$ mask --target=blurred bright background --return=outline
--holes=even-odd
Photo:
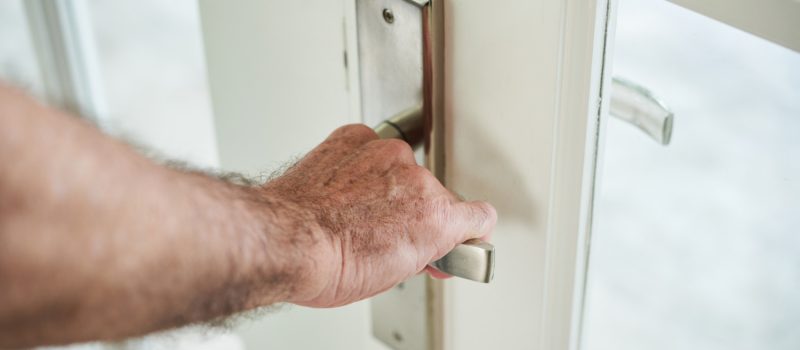
[[[96,66],[91,67],[99,77],[97,94],[104,106],[104,112],[94,121],[108,133],[124,139],[141,148],[143,152],[160,159],[181,160],[201,168],[212,168],[218,165],[197,1],[191,0],[158,1],[154,0],[90,0],[74,2],[85,6],[88,13],[88,49],[94,51]],[[20,87],[41,98],[46,95],[26,14],[26,5],[23,0],[0,1],[0,79]],[[192,327],[112,344],[91,344],[68,347],[83,350],[235,350],[244,348],[236,334],[221,330],[212,331]]]
[[[672,143],[663,147],[632,126],[611,117],[607,124],[590,258],[583,343],[584,350],[635,350],[698,349],[713,350],[766,349],[779,350],[800,349],[800,54],[665,1],[651,0],[620,0],[613,63],[613,73],[647,87],[675,112]]]
[[[582,348],[587,350],[734,349],[800,349],[800,142],[800,54],[664,1],[654,0],[621,0],[617,24],[613,74],[648,87],[676,113],[675,129],[671,145],[661,146],[633,127],[613,118],[607,122],[591,255]],[[205,168],[218,165],[197,5],[193,0],[154,1],[91,0],[87,2],[92,42],[104,111],[97,122],[109,133],[128,139],[167,158],[183,160]],[[0,78],[41,97],[45,94],[22,0],[0,1]],[[81,346],[88,349],[242,349],[236,335],[188,330],[115,344]]]
[[[74,2],[85,6],[87,14],[87,49],[96,66],[88,67],[99,76],[99,98],[104,110],[98,121],[108,132],[137,143],[166,157],[184,160],[200,166],[213,166],[217,163],[210,101],[197,3],[193,0],[159,1],[89,0]],[[0,78],[25,89],[40,97],[45,96],[41,73],[36,60],[36,52],[26,16],[25,0],[0,1]]]

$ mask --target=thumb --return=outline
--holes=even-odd
[[[454,244],[457,244],[473,238],[478,238],[484,240],[489,240],[496,224],[497,218],[497,213],[495,208],[487,202],[483,201],[465,201],[457,203],[453,206],[453,217],[454,229],[458,231],[455,236],[460,240]]]

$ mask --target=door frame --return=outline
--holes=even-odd
[[[534,312],[528,332],[513,332],[501,335],[515,345],[545,349],[579,349],[584,290],[593,216],[592,211],[598,164],[602,153],[602,131],[607,116],[610,86],[610,54],[613,48],[616,0],[595,0],[580,2],[544,2],[522,9],[525,15],[543,20],[523,28],[503,25],[507,21],[528,22],[512,13],[518,10],[513,2],[493,2],[490,10],[480,3],[451,1],[446,11],[448,48],[446,56],[446,95],[452,100],[447,103],[446,117],[448,126],[446,183],[454,191],[492,200],[500,208],[498,230],[494,238],[497,248],[497,287],[510,289],[512,284],[524,285],[531,293],[531,299],[517,298],[520,309]],[[467,153],[481,153],[481,148],[505,149],[505,154],[516,159],[516,164],[532,163],[535,169],[518,166],[520,187],[531,188],[529,212],[533,220],[505,226],[503,208],[521,202],[497,197],[474,189],[487,185],[474,178],[473,173],[491,163],[491,157],[476,157]],[[493,293],[459,281],[449,281],[444,284],[445,330],[445,349],[459,349],[482,342],[478,337],[465,342],[462,338],[480,334],[481,329],[457,320],[491,315],[491,306],[480,312],[465,312],[470,300],[485,298],[503,298],[505,293]],[[518,59],[510,79],[521,76],[516,83],[530,91],[530,95],[516,94],[511,98],[491,91],[498,81],[489,75],[504,75],[510,71],[499,66]],[[468,122],[476,129],[515,134],[511,129],[523,129],[531,135],[539,135],[545,141],[531,142],[494,137],[483,145],[468,130]],[[486,38],[468,31],[480,22],[494,36]],[[474,45],[498,50],[498,55],[475,53],[471,48],[458,45]],[[543,107],[526,106],[526,99],[553,104]],[[510,267],[502,263],[513,259],[514,264],[527,264],[530,268]],[[529,248],[511,252],[512,244],[520,244]],[[497,44],[493,37],[503,37],[510,45]],[[537,67],[524,66],[525,59],[531,59]],[[504,278],[517,280],[506,285],[499,285]],[[487,72],[473,72],[479,63]],[[495,124],[500,118],[508,127],[499,127]],[[516,150],[525,146],[536,148],[521,152]],[[504,259],[504,254],[516,254],[512,259]],[[500,327],[489,332],[500,336]],[[515,316],[507,314],[509,322],[514,322]],[[521,257],[521,253],[542,256]],[[529,40],[537,40],[533,45],[525,43]],[[545,60],[540,56],[553,55]]]

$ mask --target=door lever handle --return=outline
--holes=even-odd
[[[446,273],[450,275],[488,284],[493,279],[494,271],[494,246],[490,243],[477,239],[470,239],[458,245],[442,258],[431,263],[430,265],[438,270]]]
[[[423,143],[423,115],[421,106],[416,106],[402,111],[383,121],[375,127],[373,129],[381,139],[400,139],[405,141],[414,148]]]
[[[440,271],[450,275],[488,284],[493,279],[494,271],[494,245],[477,239],[471,239],[458,245],[442,258],[433,262],[429,265]],[[381,139],[402,139],[414,148],[422,143],[424,137],[423,128],[423,118],[421,106],[417,106],[405,110],[382,122],[373,129]]]

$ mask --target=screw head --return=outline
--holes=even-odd
[[[383,18],[385,21],[385,22],[390,24],[394,22],[394,16],[393,12],[389,9],[383,9],[382,14]]]
[[[397,331],[393,331],[392,334],[393,337],[395,341],[399,343],[403,341],[403,338],[401,334]]]

